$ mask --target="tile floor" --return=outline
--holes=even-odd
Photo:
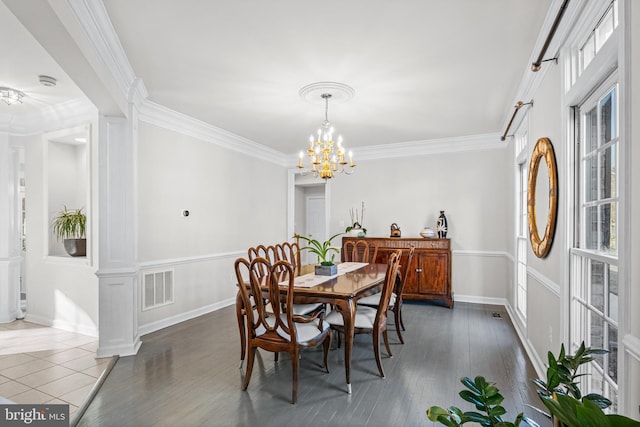
[[[0,397],[16,403],[35,404],[49,403],[70,404],[70,416],[72,416],[85,399],[110,360],[110,358],[96,358],[97,338],[31,323],[20,319],[8,324],[0,324]]]

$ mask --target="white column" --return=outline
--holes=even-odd
[[[138,331],[138,271],[136,261],[137,232],[136,227],[136,180],[137,130],[135,125],[137,118],[133,107],[128,119],[101,116],[99,122],[99,200],[98,215],[99,269],[96,274],[99,279],[99,347],[97,351],[98,357],[114,355],[132,355],[137,352],[141,344]]]
[[[0,323],[10,323],[18,317],[19,305],[20,261],[21,263],[19,225],[17,208],[18,204],[18,167],[17,153],[10,149],[8,134],[0,133],[0,187],[7,190],[0,192]]]

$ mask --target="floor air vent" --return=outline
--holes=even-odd
[[[164,271],[148,272],[143,274],[142,283],[142,294],[143,310],[147,310],[173,303],[173,286],[174,270],[166,270]]]

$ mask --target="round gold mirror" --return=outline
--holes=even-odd
[[[557,209],[557,170],[553,146],[548,138],[540,138],[537,142],[532,153],[529,169],[528,184],[528,221],[531,246],[535,255],[540,258],[544,258],[549,253],[555,232]],[[543,237],[540,238],[537,213],[541,213],[540,225],[544,225],[542,219],[546,213],[546,223]],[[546,162],[540,168],[542,158]]]

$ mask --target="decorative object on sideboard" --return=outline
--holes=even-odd
[[[439,238],[446,238],[447,233],[448,229],[448,224],[447,219],[444,213],[444,210],[441,210],[437,222],[437,233]]]
[[[52,224],[52,230],[58,241],[63,240],[65,250],[71,256],[75,257],[82,256],[86,256],[86,240],[85,236],[86,224],[86,215],[82,212],[82,208],[70,210],[65,206],[53,219]]]
[[[390,237],[401,237],[401,232],[399,227],[396,223],[392,223],[390,227]]]
[[[320,82],[305,86],[299,92],[299,96],[307,100],[321,98],[325,106],[325,120],[317,131],[317,137],[311,135],[309,139],[309,147],[306,152],[310,163],[310,173],[317,177],[327,180],[340,173],[351,174],[356,165],[353,160],[353,153],[349,150],[349,162],[345,158],[345,149],[342,143],[342,135],[338,135],[334,142],[334,128],[328,120],[329,99],[345,101],[352,98],[355,92],[352,88],[345,84],[333,82]],[[303,162],[305,155],[304,151],[299,151],[298,169],[304,169]]]
[[[432,229],[428,227],[425,227],[419,234],[424,238],[432,238],[436,237],[436,232]]]
[[[350,235],[357,237],[365,237],[367,230],[363,227],[364,207],[364,202],[361,202],[361,206],[360,217],[358,214],[358,210],[356,207],[355,210],[352,207],[350,210],[351,226],[346,227],[345,232],[350,233]]]
[[[344,233],[337,233],[322,243],[315,239],[305,237],[296,233],[293,237],[297,239],[301,239],[307,242],[307,246],[301,248],[301,250],[307,250],[317,255],[319,264],[315,266],[315,275],[321,275],[332,276],[337,274],[337,265],[334,264],[335,255],[339,252],[339,249],[331,246],[331,240]],[[330,252],[334,252],[330,259],[328,259]]]

